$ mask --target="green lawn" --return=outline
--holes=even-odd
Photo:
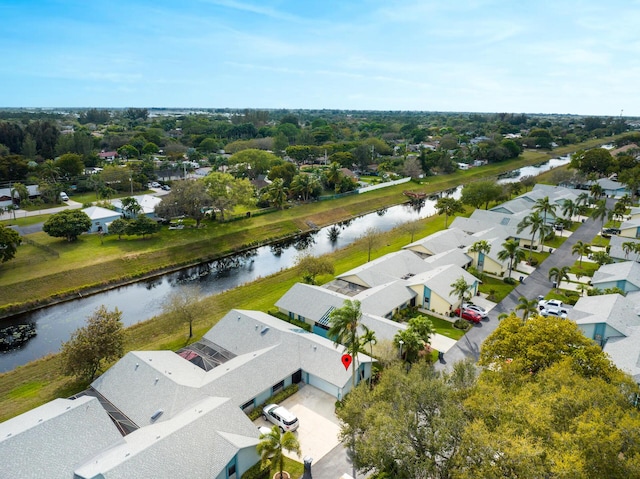
[[[515,287],[517,285],[511,285],[506,283],[501,279],[494,278],[485,274],[479,287],[479,291],[484,294],[490,295],[489,300],[498,303],[504,299]]]
[[[460,338],[464,336],[465,332],[461,330],[454,327],[452,322],[444,319],[429,315],[426,315],[431,321],[434,327],[436,333],[437,333],[455,340],[459,340]]]

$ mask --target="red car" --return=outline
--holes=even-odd
[[[482,320],[482,316],[478,313],[474,311],[466,309],[463,309],[461,318],[470,321],[474,323],[480,323]],[[455,316],[459,318],[460,316],[460,310],[459,308],[454,311]]]

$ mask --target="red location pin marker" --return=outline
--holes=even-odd
[[[347,354],[343,354],[341,358],[341,360],[346,370],[348,369],[352,362],[352,358],[351,355]]]

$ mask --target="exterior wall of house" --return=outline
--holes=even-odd
[[[631,238],[636,238],[640,237],[640,228],[636,227],[634,228],[628,228],[621,230],[619,236]]]
[[[305,372],[303,374],[303,378],[306,383],[339,399],[341,398],[340,394],[342,390],[337,386],[332,384],[327,381],[316,376]],[[347,394],[344,391],[343,394]]]
[[[256,451],[256,447],[254,446],[244,448],[240,449],[236,455],[216,477],[216,479],[238,479],[252,466],[258,462],[260,458]],[[235,464],[235,475],[230,475],[229,473]]]
[[[447,315],[454,309],[452,305],[447,301],[443,298],[436,294],[432,292],[431,297],[431,305],[429,309],[434,311],[440,314]]]
[[[497,262],[491,258],[485,255],[484,262],[483,271],[490,274],[499,275],[507,270],[506,268],[503,268],[502,264]]]
[[[593,284],[593,286],[599,289],[603,290],[611,288],[618,288],[626,292],[638,291],[640,288],[637,286],[625,280],[618,281],[614,281],[602,282]]]

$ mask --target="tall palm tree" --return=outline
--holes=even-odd
[[[503,249],[497,254],[497,258],[501,261],[509,260],[509,273],[508,277],[511,278],[512,271],[514,262],[518,262],[522,260],[527,254],[519,247],[519,243],[515,240],[508,240],[502,244]]]
[[[462,202],[453,198],[449,197],[443,197],[438,200],[435,206],[438,215],[445,214],[445,229],[448,225],[448,217],[456,214],[464,212],[464,207]]]
[[[549,197],[546,196],[537,200],[534,205],[533,210],[543,213],[544,225],[548,224],[547,223],[547,216],[549,213],[555,215],[556,210],[558,205],[550,201]]]
[[[530,300],[524,296],[520,296],[519,301],[515,308],[516,311],[523,311],[523,322],[527,320],[530,314],[537,313],[538,311],[538,303],[537,299],[532,299]]]
[[[566,216],[573,225],[573,217],[577,214],[579,207],[577,203],[570,199],[565,199],[562,206],[562,214]]]
[[[583,256],[591,254],[591,245],[580,240],[578,240],[572,247],[571,254],[579,254],[579,267],[582,268],[582,260]]]
[[[360,342],[363,349],[368,344],[370,348],[370,357],[373,357],[373,347],[377,342],[375,331],[369,328],[365,325],[361,323],[361,327],[364,333],[360,337]]]
[[[556,292],[558,292],[560,288],[560,285],[563,279],[568,282],[569,278],[568,274],[570,270],[570,266],[564,266],[562,267],[552,267],[549,271],[548,277],[550,281],[555,282],[556,286]]]
[[[329,322],[330,327],[327,333],[329,338],[333,340],[335,346],[343,345],[346,349],[347,353],[351,355],[352,359],[352,389],[354,389],[356,384],[356,369],[357,355],[360,350],[361,344],[359,338],[358,331],[362,314],[360,309],[361,304],[359,300],[344,300],[343,307],[331,310]]]
[[[334,188],[337,186],[340,181],[342,175],[341,168],[340,164],[336,162],[332,162],[329,166],[325,172],[325,175],[328,185]]]
[[[611,215],[613,219],[619,221],[620,225],[621,224],[627,211],[627,206],[620,200],[619,199],[614,206],[613,210],[611,211]]]
[[[289,431],[281,433],[279,427],[274,425],[269,433],[261,434],[260,441],[257,446],[257,451],[261,458],[261,466],[265,467],[271,464],[277,464],[281,479],[283,478],[284,458],[284,450],[296,452],[299,457],[301,455],[300,444],[295,435]]]
[[[462,316],[462,304],[464,299],[470,299],[471,295],[471,290],[473,285],[467,283],[463,276],[460,276],[455,282],[450,285],[451,289],[450,294],[457,297],[460,302],[459,313],[460,319]]]
[[[594,182],[590,187],[590,192],[594,199],[594,200],[598,200],[603,194],[603,190],[602,186],[598,183]]]
[[[521,233],[525,228],[529,227],[532,235],[531,238],[529,256],[529,263],[531,263],[533,246],[534,246],[535,237],[537,232],[540,232],[540,236],[539,241],[542,248],[543,246],[543,232],[544,220],[538,211],[534,211],[527,216],[523,218],[517,226],[517,233]]]
[[[601,232],[604,227],[604,222],[608,215],[609,211],[606,206],[606,200],[602,199],[597,201],[593,210],[590,216],[595,220],[601,220]]]

